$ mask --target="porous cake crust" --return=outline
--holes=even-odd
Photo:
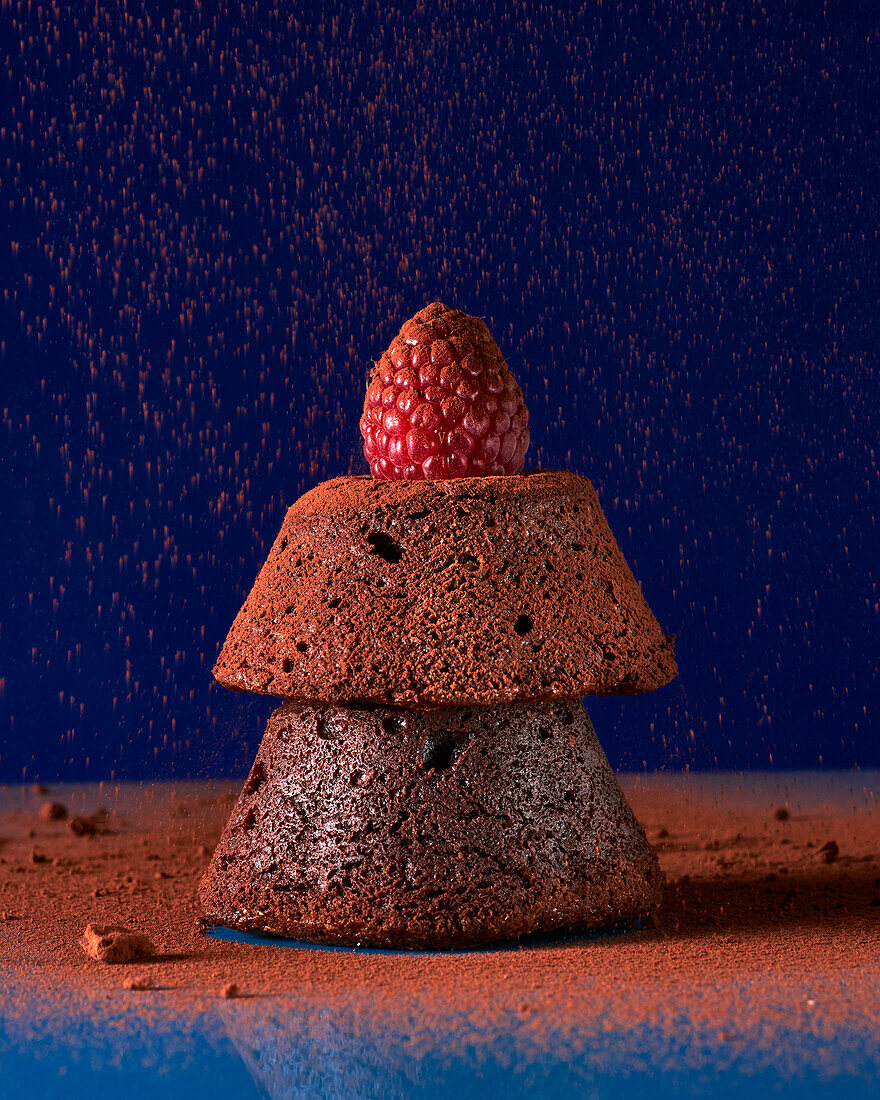
[[[320,942],[419,948],[459,947],[541,931],[599,926],[649,913],[660,901],[662,878],[655,855],[624,798],[580,701],[570,699],[552,703],[412,710],[284,703],[272,716],[252,770],[200,885],[200,900],[208,923]]]
[[[368,477],[343,477],[318,485],[291,506],[268,558],[231,629],[213,673],[228,688],[308,701],[391,703],[400,706],[509,702],[651,691],[668,683],[677,673],[671,637],[662,633],[615,541],[590,481],[565,471],[536,471],[523,475],[476,477],[432,482],[381,482]]]

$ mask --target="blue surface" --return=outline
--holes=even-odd
[[[490,1052],[459,1034],[450,1049],[448,1034],[438,1034],[436,1046],[411,1054],[406,1036],[377,1034],[366,1043],[362,1032],[349,1033],[342,1027],[307,1025],[297,1015],[295,1004],[281,1004],[242,1039],[238,1018],[249,1009],[244,1001],[203,1016],[187,1033],[154,1026],[144,1030],[133,1013],[123,1026],[98,1026],[84,1019],[47,1029],[42,1040],[21,1045],[0,1020],[0,1097],[6,1098],[117,1098],[210,1096],[216,1100],[262,1096],[392,1100],[448,1095],[461,1098],[502,1096],[535,1100],[571,1095],[624,1100],[640,1098],[705,1097],[721,1100],[770,1095],[786,1100],[834,1097],[838,1100],[868,1100],[877,1096],[876,1037],[843,1036],[847,1048],[863,1051],[864,1066],[830,1074],[808,1056],[801,1071],[793,1075],[769,1068],[756,1069],[747,1052],[714,1070],[712,1048],[700,1048],[683,1035],[675,1069],[632,1068],[650,1059],[658,1038],[645,1028],[603,1041],[600,1069],[593,1066],[590,1050],[570,1050],[563,1044],[537,1058],[529,1058],[511,1037],[500,1037]],[[798,1036],[781,1036],[780,1058]]]
[[[134,996],[105,995],[91,1012],[46,1019],[0,1020],[0,1096],[4,1098],[117,1098],[210,1096],[214,1100],[268,1096],[276,1100],[312,1097],[322,1100],[415,1100],[443,1095],[466,1100],[496,1096],[517,1100],[554,1100],[567,1095],[598,1100],[658,1100],[705,1097],[720,1100],[773,1096],[779,1100],[873,1100],[880,1085],[880,1038],[875,1031],[839,1031],[818,1037],[798,1028],[774,1025],[772,1048],[719,1035],[718,1028],[637,1026],[627,1030],[607,1030],[591,1038],[555,1031],[553,1020],[542,1020],[537,1030],[514,1011],[504,1012],[490,1024],[476,1025],[467,1010],[424,1028],[417,1012],[384,1018],[366,1012],[322,1009],[320,995],[247,996],[218,1001],[204,1012],[163,1015],[163,990]],[[350,954],[417,955],[386,950],[326,947],[217,929],[210,933],[220,940]],[[149,998],[149,1023],[138,1013],[139,996]],[[546,937],[531,946],[564,943],[567,937]],[[581,941],[627,934],[621,930],[577,939]],[[511,945],[511,950],[528,950],[530,945]]]
[[[217,1100],[245,1100],[263,1095],[231,1044],[193,1032],[187,1051],[176,1050],[177,1044],[159,1030],[146,1037],[133,1028],[128,1034],[117,1030],[113,1036],[82,1023],[75,1034],[76,1046],[71,1045],[72,1031],[61,1028],[39,1043],[24,1049],[4,1034],[4,1025],[0,1021],[0,1096],[5,1100],[36,1098],[71,1100],[81,1098],[116,1098],[199,1097],[208,1094]]]
[[[435,1097],[444,1093],[460,1098],[519,1097],[540,1100],[574,1095],[613,1100],[664,1100],[679,1097],[709,1097],[720,1100],[773,1096],[783,1100],[828,1100],[876,1100],[877,1083],[853,1078],[836,1078],[831,1089],[827,1081],[804,1076],[787,1081],[771,1071],[757,1074],[727,1070],[723,1075],[699,1074],[590,1074],[588,1067],[573,1067],[560,1063],[522,1069],[499,1063],[476,1068],[466,1064],[450,1066],[427,1058],[420,1068],[421,1080],[408,1082],[403,1093],[394,1077],[394,1067],[376,1067],[375,1093],[364,1093],[362,1082],[328,1092],[294,1084],[287,1095],[337,1100],[359,1100],[368,1095],[391,1097]],[[4,1054],[0,1069],[0,1094],[5,1098],[34,1097],[63,1100],[82,1097],[101,1098],[209,1097],[246,1099],[271,1095],[256,1084],[235,1052],[194,1043],[192,1058],[162,1060],[162,1069],[142,1064],[139,1050],[123,1056],[97,1046],[89,1065],[70,1062],[62,1048],[35,1063]]]

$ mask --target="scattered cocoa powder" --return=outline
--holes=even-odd
[[[812,1029],[817,1049],[834,1050],[834,1036],[861,1027],[880,1034],[880,986],[867,960],[880,958],[880,812],[872,794],[880,778],[865,772],[845,778],[787,776],[784,783],[769,776],[623,776],[622,787],[651,838],[668,833],[657,847],[668,885],[656,926],[449,954],[375,953],[287,948],[268,939],[256,946],[202,935],[195,892],[206,862],[198,847],[214,850],[238,784],[123,786],[103,795],[120,827],[97,835],[88,846],[66,829],[40,839],[42,853],[62,863],[29,864],[28,817],[0,792],[0,833],[6,840],[0,872],[0,909],[6,918],[0,942],[0,971],[4,976],[4,1020],[45,1018],[54,1013],[99,1013],[121,981],[112,967],[96,966],[77,943],[86,923],[136,930],[164,949],[149,962],[149,974],[163,996],[137,999],[138,1021],[191,1020],[220,1002],[244,1028],[278,1006],[294,1005],[305,1018],[370,1021],[403,1035],[444,1037],[510,1027],[535,1050],[562,1033],[587,1043],[643,1025],[675,1044],[684,1026],[730,1035],[732,1049],[764,1047],[773,1058],[775,1037],[785,1027]],[[824,835],[847,854],[826,865],[815,843]],[[772,815],[784,799],[792,811],[783,844]],[[82,806],[95,796],[92,788],[63,793],[67,806]],[[218,997],[225,972],[248,997]],[[156,853],[173,878],[153,880]],[[707,838],[727,838],[717,851],[704,849]],[[183,801],[189,813],[172,818],[171,811]]]

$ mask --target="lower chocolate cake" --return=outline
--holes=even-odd
[[[622,793],[579,699],[547,703],[403,710],[393,707],[284,704],[272,714],[254,765],[199,888],[207,923],[326,943],[425,948],[459,947],[541,931],[595,927],[647,914],[659,903],[662,879],[657,860]]]

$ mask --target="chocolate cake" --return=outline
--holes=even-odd
[[[564,471],[537,471],[523,475],[476,477],[439,481],[377,481],[369,477],[343,477],[321,484],[300,498],[289,510],[269,556],[230,631],[214,670],[217,681],[229,688],[303,700],[368,701],[405,706],[504,703],[651,691],[668,683],[677,673],[671,637],[663,635],[618,547],[589,480]]]
[[[427,947],[459,947],[543,930],[592,927],[651,912],[660,899],[661,876],[655,855],[622,794],[580,700],[566,699],[557,702],[412,710],[372,706],[310,705],[287,701],[272,716],[252,770],[202,882],[199,894],[207,922],[327,943]]]
[[[360,425],[373,477],[343,477],[318,485],[290,507],[275,543],[223,646],[213,673],[223,686],[286,698],[270,720],[257,760],[201,884],[200,897],[207,922],[320,942],[432,948],[463,946],[540,931],[592,927],[647,914],[659,901],[661,877],[655,855],[626,803],[579,699],[587,694],[636,694],[664,686],[677,674],[672,638],[662,633],[621,553],[589,480],[564,471],[521,472],[529,440],[528,415],[519,386],[482,321],[434,302],[405,324],[372,373]]]

